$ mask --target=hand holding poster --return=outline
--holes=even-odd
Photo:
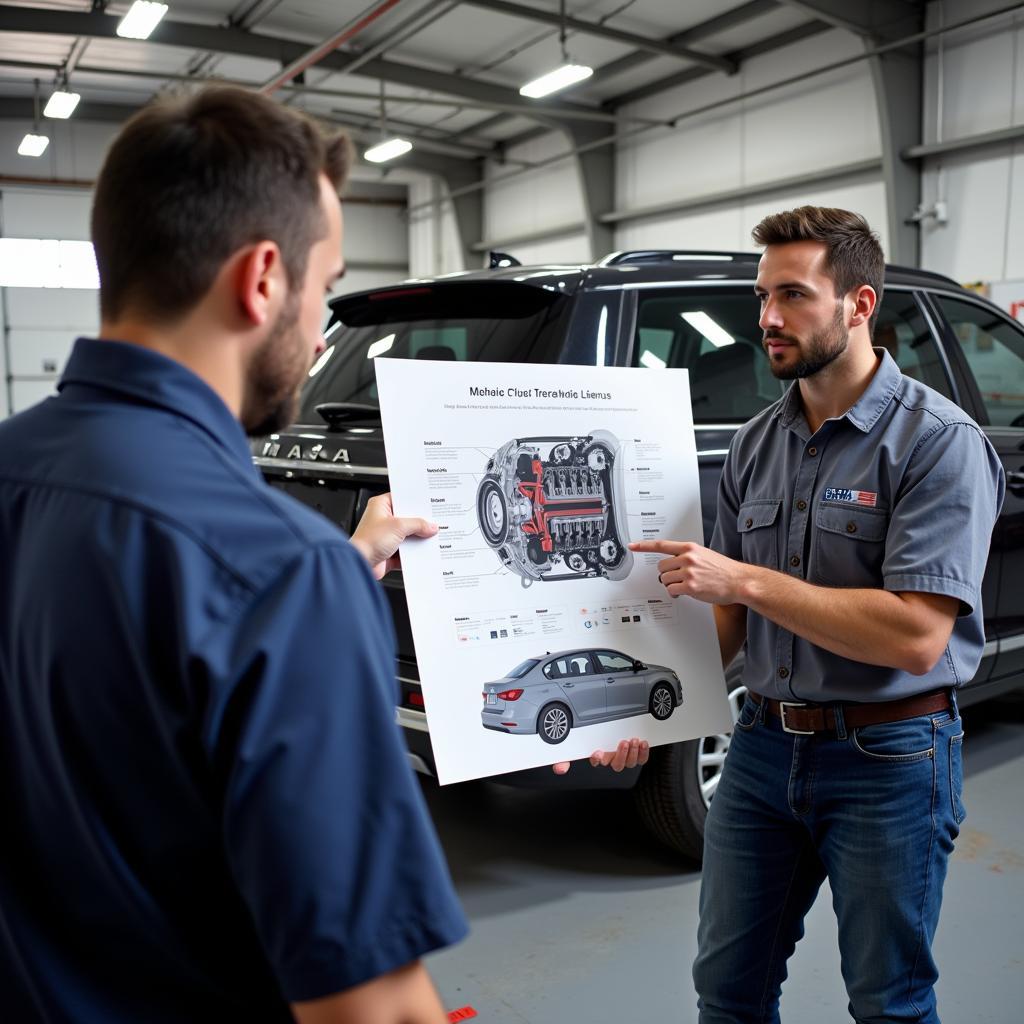
[[[630,552],[630,541],[663,539],[703,541],[696,455],[686,371],[446,362],[376,359],[377,381],[395,513],[425,516],[440,525],[436,537],[403,545],[401,564],[438,775],[442,784],[578,758],[634,735],[656,745],[726,731],[731,723],[711,606],[669,596],[657,579],[658,556]]]

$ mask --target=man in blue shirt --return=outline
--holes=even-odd
[[[764,249],[756,282],[764,347],[776,378],[796,381],[784,397],[742,427],[732,443],[720,485],[717,524],[710,549],[680,541],[633,544],[633,548],[667,555],[657,566],[667,591],[712,603],[725,665],[745,646],[744,680],[748,690],[706,824],[698,955],[694,967],[702,1024],[776,1023],[786,966],[823,879],[831,886],[850,1012],[857,1021],[937,1023],[932,948],[947,863],[962,818],[961,726],[954,690],[976,672],[984,643],[980,585],[1005,484],[999,460],[976,424],[957,406],[901,372],[888,354],[871,343],[885,271],[881,246],[862,217],[842,210],[806,207],[767,217],[753,232]]]
[[[346,139],[324,136],[307,118],[256,94],[216,87],[186,99],[156,102],[132,119],[114,143],[96,187],[93,232],[101,283],[102,340],[79,339],[54,397],[0,425],[0,799],[7,839],[0,846],[0,1018],[12,1021],[140,1022],[273,1021],[438,1024],[446,1018],[419,957],[462,937],[466,926],[394,721],[394,647],[387,606],[376,583],[405,535],[431,532],[423,520],[397,520],[386,501],[376,501],[350,542],[327,521],[265,484],[252,464],[246,437],[288,422],[299,386],[322,343],[323,296],[342,271],[340,189],[349,159]]]

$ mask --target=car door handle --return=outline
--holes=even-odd
[[[1024,471],[1015,471],[1006,473],[1006,479],[1007,487],[1016,493],[1024,492]]]
[[[567,682],[562,684],[563,688],[571,688],[575,686],[575,684],[571,682]]]
[[[611,684],[614,683],[615,679],[614,677],[608,677],[606,680],[607,684]]]

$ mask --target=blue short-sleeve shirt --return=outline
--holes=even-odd
[[[290,1021],[287,1004],[348,989],[461,938],[467,928],[395,722],[394,646],[387,604],[361,556],[331,523],[266,484],[253,466],[244,432],[217,395],[186,368],[152,351],[114,341],[78,340],[58,395],[0,425],[0,796],[6,836],[0,847],[0,1017],[94,1022]]]
[[[969,682],[979,665],[985,640],[980,591],[992,531],[1004,494],[1004,476],[997,454],[974,421],[956,405],[916,380],[904,376],[887,352],[876,348],[881,361],[870,383],[856,404],[842,416],[827,421],[811,436],[796,382],[781,399],[742,427],[732,442],[720,483],[717,521],[711,547],[729,557],[782,572],[824,587],[868,588],[947,595],[960,601],[960,611],[944,655],[930,672],[922,676],[847,659],[822,649],[748,609],[744,683],[757,693],[778,699],[816,702],[889,700]]]

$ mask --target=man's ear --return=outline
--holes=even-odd
[[[852,312],[850,318],[849,327],[855,327],[868,323],[877,305],[877,296],[873,288],[868,285],[863,285],[847,294],[852,301]]]
[[[276,315],[286,283],[281,254],[275,242],[261,241],[239,253],[235,276],[235,288],[240,312],[251,326],[261,326]]]

